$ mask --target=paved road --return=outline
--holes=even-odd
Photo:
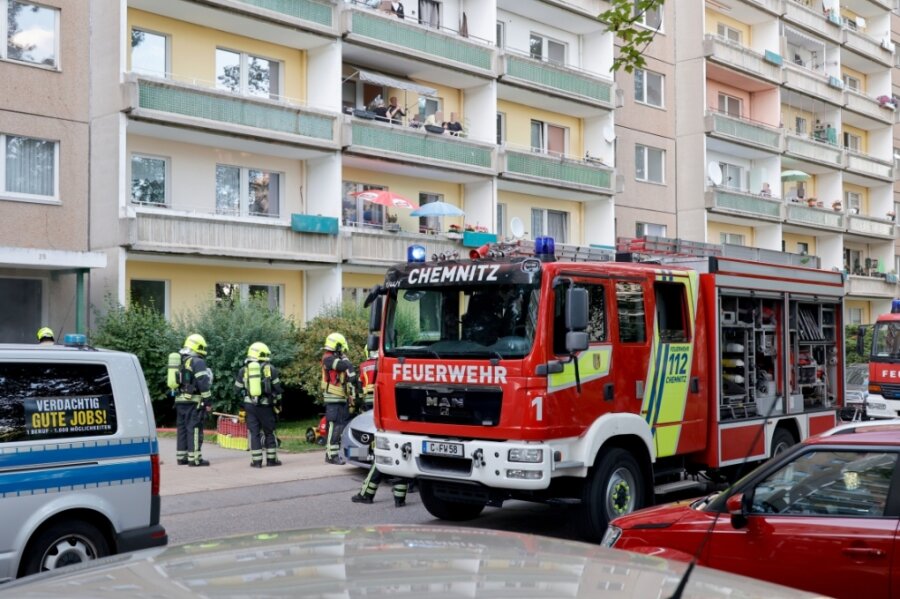
[[[211,444],[204,445],[204,457],[213,463],[209,468],[194,468],[176,465],[174,439],[160,439],[162,458],[162,523],[168,531],[171,545],[233,535],[326,526],[348,527],[390,523],[405,524],[438,523],[423,507],[417,493],[411,493],[404,508],[394,508],[390,487],[383,484],[372,505],[353,504],[349,498],[359,490],[365,471],[354,467],[326,465],[321,452],[302,454],[280,454],[284,466],[276,468],[250,469],[248,452],[223,449]],[[533,533],[575,539],[571,526],[567,524],[566,509],[510,501],[502,510],[487,508],[482,517],[465,525]]]

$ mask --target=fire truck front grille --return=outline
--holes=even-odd
[[[502,390],[482,387],[470,388],[451,388],[405,387],[397,386],[396,391],[396,402],[397,414],[401,420],[462,425],[498,426],[500,419],[502,400]]]
[[[882,392],[883,397],[887,399],[900,399],[900,385],[881,384]]]

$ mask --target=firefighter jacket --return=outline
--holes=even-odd
[[[377,372],[376,370],[377,360],[370,357],[360,365],[360,377],[364,401],[367,406],[371,406],[374,402],[375,381]]]
[[[343,403],[356,397],[356,385],[359,381],[359,377],[351,361],[338,352],[325,351],[322,362],[322,376],[320,388],[323,393],[323,403]]]
[[[181,359],[181,383],[175,401],[177,403],[195,402],[198,408],[211,406],[211,390],[212,378],[211,373],[204,359],[199,355],[192,353],[184,353]]]
[[[279,406],[282,398],[283,390],[277,369],[268,362],[246,359],[244,365],[235,376],[235,385],[242,397],[244,402],[256,405],[273,406]],[[258,382],[251,379],[258,377]]]

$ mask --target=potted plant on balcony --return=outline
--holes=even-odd
[[[839,200],[832,202],[832,207],[834,211],[840,212],[842,209],[842,202]]]
[[[397,215],[386,212],[385,217],[386,221],[384,225],[384,230],[392,232],[400,232],[400,227],[398,223],[397,224],[398,217]]]
[[[896,106],[894,102],[894,98],[892,96],[882,95],[877,97],[878,102],[879,102],[881,107],[886,109],[895,110]]]
[[[817,203],[817,198],[813,197],[809,197],[811,198],[807,198],[807,201],[808,207],[815,207]]]
[[[448,238],[453,239],[460,239],[462,236],[462,229],[460,225],[454,224],[450,224],[448,228],[447,234],[446,234]]]

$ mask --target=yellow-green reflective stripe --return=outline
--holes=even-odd
[[[577,358],[579,369],[579,376],[581,384],[607,376],[610,370],[612,347],[608,345],[589,349],[578,354]],[[576,386],[574,360],[564,364],[563,372],[550,374],[548,378],[548,393]]]

